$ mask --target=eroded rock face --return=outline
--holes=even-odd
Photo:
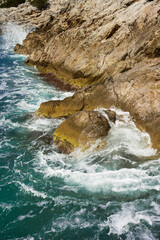
[[[26,62],[29,64],[36,64],[41,73],[51,73],[59,79],[78,88],[89,86],[90,84],[99,82],[111,77],[116,78],[120,77],[123,73],[134,67],[137,63],[145,59],[160,57],[160,2],[157,0],[152,1],[140,0],[127,0],[123,1],[119,0],[82,0],[73,2],[65,0],[61,5],[54,1],[55,6],[50,8],[51,14],[51,18],[26,39],[23,43],[30,53],[30,55]],[[33,44],[35,39],[36,41],[35,47]],[[56,16],[54,11],[57,11]]]
[[[109,108],[113,105],[126,111],[130,112],[138,127],[142,129],[147,131],[151,136],[154,147],[160,149],[160,58],[156,58],[149,60],[136,64],[134,68],[128,71],[118,78],[106,80],[105,82],[90,86],[84,90],[76,93],[71,97],[65,99],[61,101],[58,101],[58,106],[56,101],[50,101],[42,104],[36,113],[40,116],[66,117],[78,111],[83,110],[92,110],[98,108]]]
[[[0,8],[0,24],[4,26],[9,22],[15,23],[22,26],[23,27],[28,30],[32,31],[36,29],[40,28],[46,25],[52,19],[57,16],[57,14],[61,11],[63,4],[64,1],[65,3],[65,0],[60,1],[56,0],[52,1],[53,0],[48,0],[48,5],[47,9],[43,10],[38,10],[35,6],[31,5],[29,1],[25,0],[27,1],[23,4],[19,4],[18,7],[4,8]],[[20,50],[21,52],[20,46],[18,50],[16,47],[16,51]],[[28,51],[27,54],[28,56]]]
[[[19,53],[20,54],[24,54],[25,55],[29,54],[29,53],[26,48],[27,47],[20,45],[22,44],[16,44],[15,48],[14,46],[14,51]]]
[[[44,103],[41,104],[39,109],[35,112],[35,114],[41,117],[43,116],[48,118],[53,117],[61,118],[62,117],[67,117],[79,111],[83,110],[84,106],[83,99],[83,92],[80,92],[71,98],[70,97],[66,98],[62,101],[61,100],[44,102]]]
[[[74,114],[78,111],[87,110],[92,110],[98,107],[110,108],[113,105],[122,109],[129,111],[139,127],[146,130],[150,134],[155,147],[160,149],[160,88],[159,84],[160,80],[160,0],[151,1],[143,0],[83,0],[77,1],[61,0],[51,1],[50,9],[42,12],[33,12],[29,17],[29,13],[25,14],[25,19],[29,19],[38,27],[35,31],[29,34],[23,42],[23,46],[17,46],[17,52],[29,54],[26,63],[37,66],[40,72],[44,74],[49,74],[50,78],[57,79],[75,87],[77,89],[84,89],[79,91],[73,96],[62,101],[50,101],[46,103],[42,103],[36,114],[40,116],[51,117],[65,117]],[[22,14],[17,14],[12,18],[15,20],[24,15]]]
[[[36,18],[40,15],[40,11],[39,10],[28,3],[23,3],[25,4],[20,4],[17,8],[13,7],[9,8],[0,8],[0,24],[3,25],[3,26],[9,22],[11,22],[22,25],[24,28],[29,29],[35,29],[36,27]]]
[[[81,111],[74,114],[69,117],[62,123],[60,125],[56,130],[53,135],[53,139],[60,152],[67,153],[71,153],[75,148],[79,147],[83,150],[87,149],[88,148],[93,144],[95,144],[97,140],[99,140],[98,145],[100,149],[105,143],[104,139],[107,135],[109,130],[110,130],[110,126],[107,120],[103,115],[96,111]],[[112,114],[111,111],[110,114]]]

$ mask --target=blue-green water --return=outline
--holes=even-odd
[[[37,240],[42,239],[65,239],[69,240],[76,239],[91,239],[114,240],[120,239],[137,240],[160,239],[160,159],[155,150],[151,148],[150,138],[146,133],[142,133],[137,129],[127,113],[117,111],[119,118],[113,127],[107,139],[108,145],[104,150],[92,153],[92,150],[82,154],[78,149],[70,157],[58,153],[51,138],[55,128],[63,121],[54,119],[37,119],[32,114],[39,106],[41,102],[53,99],[61,99],[72,94],[62,92],[45,83],[43,79],[39,77],[36,69],[23,65],[25,58],[20,55],[16,55],[12,50],[16,42],[21,42],[26,33],[19,27],[9,24],[4,35],[0,37],[0,240],[17,239]]]

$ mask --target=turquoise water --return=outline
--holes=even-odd
[[[160,239],[160,156],[152,147],[148,134],[140,132],[135,126],[128,114],[116,109],[119,117],[106,140],[108,144],[104,150],[92,153],[92,149],[84,153],[77,150],[69,156],[58,153],[52,139],[53,132],[63,120],[49,119],[39,119],[34,117],[33,113],[39,106],[41,102],[53,99],[61,99],[74,93],[62,92],[49,85],[39,76],[35,68],[24,65],[25,57],[14,53],[12,49],[16,42],[21,42],[27,33],[16,25],[8,24],[4,35],[0,37],[0,240],[11,239],[25,239],[30,240],[49,239],[96,239],[113,240],[124,239],[133,240]]]

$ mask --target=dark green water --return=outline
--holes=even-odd
[[[52,134],[61,121],[53,119],[36,119],[31,115],[39,106],[41,102],[53,99],[62,99],[71,94],[62,92],[45,83],[38,75],[36,69],[28,67],[23,64],[25,58],[12,52],[15,43],[22,41],[26,33],[19,27],[9,24],[6,29],[5,35],[0,37],[0,240],[17,239],[37,240],[64,239],[70,240],[75,239],[91,239],[114,240],[122,239],[137,240],[160,239],[160,159],[155,150],[151,148],[150,137],[145,133],[141,133],[130,119],[128,113],[124,113],[117,109],[117,114],[121,116],[112,129],[107,139],[108,145],[103,151],[92,153],[92,150],[82,153],[78,150],[70,156],[66,156],[57,152],[52,140]]]

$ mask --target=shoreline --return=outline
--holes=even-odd
[[[160,19],[159,15],[160,5],[158,1],[145,2],[141,1],[133,1],[130,6],[126,0],[126,4],[114,5],[114,1],[103,2],[101,6],[96,5],[96,11],[90,4],[89,0],[82,6],[83,0],[73,6],[72,4],[66,6],[65,11],[62,11],[62,7],[57,3],[49,9],[39,12],[33,11],[28,18],[28,12],[24,16],[33,21],[33,26],[37,22],[37,15],[40,22],[36,30],[29,34],[17,51],[21,54],[21,48],[25,49],[27,54],[29,53],[26,63],[37,66],[42,76],[45,76],[49,83],[53,83],[58,87],[68,90],[77,90],[76,84],[82,89],[75,93],[73,97],[63,100],[60,104],[64,109],[70,107],[70,112],[75,112],[74,109],[93,110],[97,107],[108,107],[115,106],[130,112],[138,127],[143,129],[150,134],[154,147],[160,150],[160,58],[159,43],[160,33],[159,29],[160,23]],[[45,109],[42,111],[40,106],[39,112],[45,116]],[[78,107],[79,101],[83,101],[83,107]],[[128,18],[129,13],[134,12],[136,13]],[[63,111],[60,107],[57,111],[62,112],[63,117]],[[25,4],[19,9],[24,9],[25,14]],[[87,17],[87,6],[90,11]],[[57,76],[53,74],[57,70]],[[74,101],[78,97],[78,102]],[[58,79],[59,74],[62,78]],[[47,103],[44,104],[48,108]]]

